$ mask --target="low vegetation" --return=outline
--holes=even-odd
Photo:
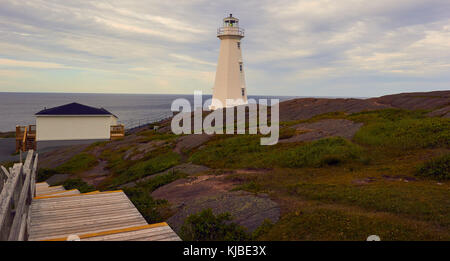
[[[128,162],[124,160],[118,160],[114,161],[116,165],[108,165],[113,170],[115,174],[109,185],[111,187],[117,186],[122,184],[142,178],[156,173],[161,172],[179,163],[180,157],[177,153],[171,151],[167,151],[160,154],[154,153],[157,155],[150,155],[150,158],[142,161],[134,162]]]
[[[426,177],[439,180],[450,180],[450,153],[437,157],[433,158],[432,159],[427,161],[422,164],[420,164],[416,173],[417,176]]]
[[[149,130],[138,133],[130,144],[110,142],[92,145],[86,150],[55,169],[39,169],[38,181],[57,173],[79,173],[96,166],[98,157],[101,162],[105,161],[110,176],[96,188],[114,189],[123,184],[146,177],[145,182],[138,182],[135,186],[124,191],[150,224],[168,219],[175,211],[167,201],[152,198],[151,193],[157,188],[187,176],[177,172],[160,173],[181,163],[191,162],[213,168],[212,173],[221,173],[237,184],[233,190],[244,190],[255,194],[266,193],[281,206],[281,219],[275,223],[266,221],[252,234],[233,222],[232,217],[226,213],[216,215],[210,210],[204,210],[187,218],[180,234],[184,240],[365,240],[368,235],[377,234],[384,240],[450,240],[450,194],[449,185],[450,119],[426,116],[428,111],[410,111],[395,109],[388,109],[349,114],[341,112],[326,113],[308,119],[281,123],[280,137],[285,139],[300,134],[293,128],[294,124],[330,119],[344,119],[364,123],[352,139],[330,137],[308,142],[280,143],[273,146],[260,146],[260,135],[216,135],[202,145],[175,154],[176,135]],[[137,149],[140,144],[164,139],[157,148],[138,158],[132,157],[140,153]],[[84,187],[80,181],[72,181],[74,188]]]
[[[368,146],[391,151],[401,154],[406,150],[427,148],[446,147],[450,147],[450,120],[442,118],[426,118],[423,112],[419,111],[413,112],[389,109],[380,111],[358,113],[349,116],[350,119],[366,123],[356,134],[354,139],[357,143]]]
[[[166,174],[154,177],[144,182],[138,183],[136,187],[128,188],[124,189],[124,191],[136,207],[144,217],[148,223],[154,223],[163,221],[163,220],[168,217],[164,215],[168,202],[164,200],[153,199],[151,196],[151,192],[160,187],[164,185],[172,182],[180,178],[186,177],[184,176],[186,175],[173,171]]]
[[[342,163],[354,161],[363,162],[368,162],[369,160],[361,147],[349,141],[339,137],[333,138],[328,138],[308,143],[289,145],[280,144],[272,147],[259,145],[259,137],[241,135],[234,137],[216,141],[207,147],[196,152],[191,156],[191,160],[197,164],[201,164],[216,168],[243,168],[256,167],[263,168],[280,166],[278,167],[296,168],[312,166],[317,167],[332,165],[337,165]]]
[[[250,240],[251,237],[248,235],[245,229],[237,224],[232,222],[232,216],[228,213],[224,213],[216,215],[213,213],[211,209],[206,209],[196,214],[193,214],[187,217],[181,229],[180,236],[183,240],[190,241],[241,241]]]
[[[73,179],[69,179],[63,182],[62,185],[66,190],[77,189],[82,193],[84,193],[91,192],[96,190],[95,187],[92,186],[87,183],[80,178],[71,178]]]

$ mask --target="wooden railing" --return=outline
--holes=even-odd
[[[110,139],[116,139],[121,138],[125,136],[125,126],[122,124],[118,124],[120,125],[111,125],[110,128]]]
[[[26,159],[24,163],[16,163],[9,171],[2,167],[3,176],[7,176],[6,183],[4,183],[0,193],[0,241],[23,241],[28,239],[30,222],[31,201],[35,195],[35,185],[38,160],[38,154],[34,155],[34,150],[29,150]]]
[[[36,150],[36,125],[30,125],[28,126],[16,126],[16,152],[22,151],[26,151],[30,149]]]

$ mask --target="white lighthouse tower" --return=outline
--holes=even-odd
[[[217,33],[217,37],[221,40],[219,57],[217,67],[214,87],[213,90],[213,100],[210,109],[217,109],[221,107],[230,107],[245,104],[247,104],[247,96],[241,48],[241,40],[244,36],[244,30],[239,27],[239,20],[231,15],[223,19],[223,27],[218,28]],[[226,100],[232,98],[232,102]]]

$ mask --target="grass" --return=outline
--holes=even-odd
[[[171,140],[175,139],[180,136],[170,133],[161,133],[155,130],[144,130],[146,131],[139,132],[138,135],[141,136],[146,137],[141,141],[149,142],[147,141],[158,140]]]
[[[347,162],[355,161],[367,163],[369,160],[361,147],[349,141],[339,137],[329,138],[307,143],[270,146],[263,146],[259,145],[259,137],[244,135],[238,135],[238,136],[222,140],[218,140],[193,154],[190,159],[194,164],[201,164],[216,168],[235,168],[258,167],[264,168],[277,166],[282,167],[298,168],[311,166],[318,167],[333,165],[338,165]]]
[[[357,132],[353,140],[359,144],[384,150],[393,151],[402,154],[406,150],[442,147],[450,147],[450,120],[443,118],[428,118],[424,117],[425,111],[413,111],[413,112],[402,110],[388,109],[386,110],[357,113],[349,116],[348,119],[365,123],[363,127]]]
[[[94,167],[98,164],[97,158],[93,155],[85,152],[83,152],[72,157],[72,158],[55,168],[39,168],[37,175],[37,182],[42,182],[46,180],[55,174],[76,174],[90,169]]]
[[[63,182],[62,184],[63,186],[66,190],[77,189],[82,193],[85,193],[95,191],[96,189],[92,186],[85,182],[80,178],[72,178],[74,179],[69,179]]]
[[[11,161],[8,161],[0,163],[0,166],[2,166],[6,168],[8,171],[10,167],[14,167],[12,166],[17,162]]]
[[[426,117],[427,111],[410,111],[394,109],[381,110],[348,114],[340,112],[321,114],[306,120],[282,123],[280,137],[287,138],[297,134],[291,126],[304,122],[312,122],[324,119],[345,119],[365,123],[353,139],[327,138],[310,142],[286,143],[269,146],[260,146],[260,135],[217,135],[201,147],[188,151],[188,161],[213,168],[216,173],[229,173],[229,169],[264,168],[264,171],[226,174],[237,184],[233,190],[245,190],[256,194],[264,192],[281,205],[281,219],[275,223],[265,222],[251,235],[242,233],[238,227],[230,228],[230,233],[225,233],[232,222],[232,218],[204,212],[195,214],[187,221],[183,239],[198,240],[233,240],[237,238],[246,239],[271,240],[365,240],[369,235],[376,234],[383,240],[450,240],[450,218],[449,161],[450,119]],[[163,171],[182,162],[184,158],[171,151],[177,136],[153,131],[139,132],[142,142],[154,140],[167,140],[171,142],[149,153],[139,160],[124,160],[124,154],[138,144],[134,144],[114,150],[102,148],[101,159],[108,161],[107,167],[113,174],[107,183],[110,188]],[[158,188],[184,176],[176,171],[154,176],[144,182],[138,182],[134,188],[124,190],[149,223],[159,222],[167,219],[174,211],[167,201],[152,199],[151,192]],[[85,163],[80,164],[71,160],[64,167],[70,171],[77,172],[93,163],[86,155],[77,159]],[[41,175],[51,175],[56,169],[40,171]]]
[[[302,209],[302,210],[295,211],[284,216],[280,221],[275,224],[266,226],[260,235],[255,238],[258,240],[274,240],[278,241],[289,240],[314,240],[325,241],[329,240],[338,241],[344,240],[365,241],[369,235],[379,235],[382,241],[397,240],[409,240],[413,239],[435,240],[438,236],[430,231],[424,230],[422,227],[406,223],[396,219],[386,219],[377,215],[370,216],[359,213],[351,213],[339,210],[326,209],[320,208]],[[450,238],[442,235],[439,240],[447,240]]]
[[[177,172],[170,172],[160,176],[154,177],[145,182],[138,183],[136,187],[123,189],[124,191],[136,207],[144,217],[148,223],[154,223],[164,221],[167,217],[165,213],[169,203],[165,200],[156,200],[151,197],[151,192],[160,187],[164,185],[172,182],[178,179],[187,176]]]
[[[450,153],[447,153],[447,154],[437,157],[431,159],[419,165],[417,170],[416,175],[422,177],[428,177],[433,179],[442,180],[450,180]]]
[[[74,174],[82,172],[90,169],[98,164],[97,158],[93,155],[88,153],[81,153],[76,155],[64,163],[53,169],[57,172],[60,173],[65,173]]]
[[[167,151],[164,153],[155,155],[147,160],[135,162],[127,163],[127,169],[121,168],[121,172],[117,171],[117,165],[116,167],[115,174],[110,185],[111,187],[119,185],[142,178],[146,176],[161,172],[169,168],[178,164],[180,160],[180,156],[176,153],[171,151]]]
[[[450,228],[450,191],[444,188],[407,184],[392,184],[387,182],[383,184],[377,184],[362,186],[357,186],[349,184],[325,184],[299,183],[292,186],[292,193],[307,199],[330,203],[336,203],[348,205],[354,205],[372,211],[383,211],[396,214],[408,216],[412,216],[421,220],[433,222],[439,225]]]
[[[242,241],[249,240],[250,238],[245,229],[232,221],[232,216],[228,213],[214,214],[211,209],[206,209],[196,214],[193,214],[187,217],[181,229],[180,236],[184,241]]]
[[[271,162],[275,165],[282,167],[296,168],[305,167],[320,167],[334,165],[338,165],[342,163],[353,161],[367,162],[369,160],[365,157],[363,148],[345,139],[338,137],[333,137],[331,138],[327,138],[305,144],[302,146],[296,146],[292,148],[281,151],[273,155]]]

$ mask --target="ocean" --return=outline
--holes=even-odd
[[[136,126],[142,123],[156,121],[172,115],[170,108],[173,101],[178,98],[184,98],[189,100],[193,105],[193,95],[175,95],[153,94],[93,94],[71,93],[8,93],[0,92],[0,132],[14,131],[16,125],[26,125],[35,124],[34,114],[44,109],[75,102],[95,107],[102,107],[119,117],[119,122],[125,124],[126,127]],[[258,99],[267,98],[265,99],[275,98],[281,101],[296,98],[291,96],[248,96],[248,98]],[[203,95],[203,103],[212,96],[210,95]]]

